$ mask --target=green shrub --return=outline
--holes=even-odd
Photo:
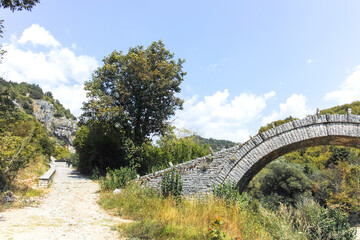
[[[218,218],[216,218],[214,222],[211,223],[211,227],[209,228],[209,232],[211,239],[212,240],[222,240],[226,239],[226,235],[222,232],[222,229],[223,221],[222,221]]]
[[[32,113],[33,115],[33,109],[32,105],[27,102],[24,102],[22,106],[24,110],[26,113],[31,115]]]
[[[303,196],[311,196],[312,182],[306,175],[303,171],[303,168],[299,165],[294,163],[290,163],[282,161],[274,161],[267,166],[267,171],[259,174],[258,179],[259,184],[256,190],[257,191],[253,191],[256,197],[261,200],[262,203],[268,207],[274,210],[282,203],[289,206],[290,205],[294,206],[299,199]]]
[[[73,166],[78,167],[79,161],[79,154],[75,152],[76,153],[70,153],[69,157],[68,158],[69,161]]]
[[[173,167],[169,172],[165,172],[161,183],[161,190],[162,196],[166,198],[166,197],[170,196],[170,195],[179,200],[181,199],[181,198],[183,187],[182,185],[183,183],[181,179],[181,175],[176,171],[175,171]]]
[[[50,157],[54,152],[55,150],[55,142],[50,139],[46,134],[45,136],[40,139],[39,141],[40,147],[41,145],[42,152],[43,154]]]
[[[234,201],[240,197],[239,190],[236,184],[232,182],[228,182],[230,183],[223,183],[216,185],[212,186],[212,192],[214,195],[214,196],[222,199]]]
[[[128,182],[129,182],[134,179],[136,179],[137,175],[136,170],[132,167],[120,167],[119,169],[115,169],[113,170],[107,169],[107,171],[106,175],[101,181],[101,185],[104,190],[113,190],[117,188],[121,188],[126,186]]]
[[[348,217],[346,213],[345,213],[339,209],[326,209],[322,207],[316,202],[314,200],[305,198],[297,204],[293,214],[294,226],[300,231],[304,232],[308,239],[326,239],[333,240],[337,239],[344,240],[350,240],[355,238],[355,231],[350,229],[350,225],[348,221]]]

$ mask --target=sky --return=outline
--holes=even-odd
[[[39,84],[46,91],[51,91],[55,97],[76,116],[80,116],[82,103],[87,100],[83,86],[84,82],[91,79],[92,72],[102,65],[102,59],[116,49],[125,52],[138,45],[148,46],[154,41],[162,40],[167,48],[178,58],[187,60],[182,68],[187,74],[181,86],[180,97],[185,100],[183,110],[178,112],[171,120],[175,126],[193,131],[204,137],[243,142],[256,133],[261,126],[289,116],[300,118],[316,113],[316,108],[323,109],[360,100],[360,1],[306,0],[257,0],[253,1],[225,0],[221,1],[209,0],[190,1],[140,0],[127,1],[119,0],[96,1],[92,0],[43,0],[30,11],[12,12],[8,9],[0,9],[0,19],[4,19],[4,34],[0,42],[7,51],[0,66],[0,76],[7,80]]]

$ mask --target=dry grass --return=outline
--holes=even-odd
[[[123,217],[135,220],[134,223],[120,225],[120,231],[128,236],[143,239],[255,239],[306,239],[293,229],[286,214],[280,215],[269,212],[261,207],[255,202],[249,202],[231,203],[210,197],[194,200],[184,199],[180,204],[170,198],[164,199],[152,190],[140,187],[136,183],[124,188],[120,194],[115,195],[110,192],[103,192],[100,203],[104,208]],[[211,229],[220,233],[223,238],[212,238]],[[221,224],[213,224],[217,219]]]
[[[42,196],[49,192],[50,189],[38,188],[38,178],[47,171],[49,167],[47,161],[43,157],[39,157],[34,159],[24,168],[19,171],[12,185],[11,191],[15,199],[15,201],[11,203],[6,203],[0,204],[0,209],[13,208],[19,208],[24,207],[30,205],[38,204]]]

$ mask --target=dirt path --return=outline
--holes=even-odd
[[[119,218],[111,217],[99,207],[96,202],[98,197],[96,193],[99,188],[98,184],[91,181],[91,180],[80,175],[74,170],[66,167],[63,163],[57,163],[57,169],[52,186],[52,190],[48,196],[44,199],[42,204],[37,207],[29,207],[22,209],[8,210],[4,212],[0,212],[0,239],[19,239],[23,240],[32,239],[63,239],[70,240],[92,239],[96,240],[105,239],[119,239],[117,232],[110,229],[114,226],[121,222],[127,221]]]

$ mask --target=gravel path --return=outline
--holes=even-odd
[[[29,207],[21,209],[8,210],[4,212],[0,212],[0,239],[28,240],[33,239],[37,240],[42,239],[90,240],[111,239],[119,239],[118,233],[110,228],[126,220],[118,218],[112,217],[102,210],[96,202],[98,198],[97,192],[99,188],[98,184],[78,174],[75,170],[68,168],[62,163],[56,163],[57,169],[51,188],[52,190],[38,207]]]

